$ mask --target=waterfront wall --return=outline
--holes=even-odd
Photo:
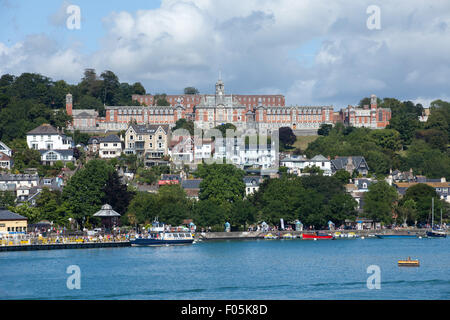
[[[22,245],[0,246],[0,251],[24,251],[45,250],[50,250],[73,249],[78,249],[101,248],[126,247],[130,247],[131,245],[129,241],[123,241],[119,242],[107,242],[89,243],[85,243],[49,244]]]
[[[209,232],[197,233],[195,237],[198,240],[225,240],[262,239],[266,235],[270,233],[274,235],[278,235],[290,234],[294,235],[299,236],[304,233],[312,233],[316,231],[305,230],[303,231],[263,231],[241,232]],[[325,234],[338,232],[343,233],[353,233],[361,237],[361,236],[368,237],[369,235],[380,234],[407,234],[407,233],[419,236],[426,236],[426,230],[424,229],[393,230],[389,229],[382,229],[380,230],[334,230],[336,231],[325,230],[317,231],[322,234]]]

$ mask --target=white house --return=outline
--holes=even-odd
[[[27,144],[30,149],[38,150],[41,154],[41,162],[48,164],[52,164],[57,161],[69,162],[73,162],[73,152],[74,144],[71,137],[67,136],[47,123],[27,132]]]
[[[246,186],[246,196],[248,196],[258,191],[261,183],[262,183],[263,179],[261,176],[245,176],[243,180]]]
[[[108,159],[115,158],[119,157],[122,153],[123,149],[122,146],[122,142],[120,138],[116,135],[109,135],[109,136],[102,138],[100,138],[99,143],[99,154],[100,158]]]
[[[12,151],[7,145],[0,141],[0,153],[2,153],[10,157],[12,156]]]
[[[322,170],[326,176],[331,176],[332,174],[331,164],[331,160],[326,158],[320,154],[316,156],[311,159],[307,159],[306,157],[302,156],[297,156],[293,155],[280,161],[280,165],[289,168],[288,172],[294,174],[301,176],[305,168],[315,166]]]
[[[12,155],[12,151],[7,145],[0,141],[0,169],[3,169],[10,170],[13,165]]]

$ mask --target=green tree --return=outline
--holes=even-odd
[[[435,210],[439,210],[443,206],[438,199],[440,199],[436,192],[434,188],[425,184],[420,183],[415,185],[408,188],[404,196],[400,202],[400,206],[404,207],[407,203],[410,200],[414,201],[415,205],[414,209],[416,210],[417,215],[416,220],[420,222],[427,222],[431,216],[432,200],[433,196],[435,199]]]
[[[337,171],[336,172],[333,176],[344,184],[348,184],[350,179],[351,179],[351,176],[349,172],[345,170],[342,169]]]
[[[210,199],[220,205],[225,206],[229,209],[230,208],[227,204],[243,199],[245,195],[245,185],[243,181],[244,171],[241,170],[230,164],[201,164],[198,168],[196,175],[204,180],[200,183],[200,191],[199,196],[200,200]]]
[[[84,225],[88,218],[92,217],[94,213],[98,211],[104,203],[101,202],[105,197],[105,187],[113,169],[107,162],[95,159],[88,162],[85,167],[77,171],[70,179],[64,189],[62,195],[70,217],[75,218],[79,225]]]
[[[197,90],[195,87],[186,87],[184,90],[184,94],[187,95],[195,95],[199,94],[198,88]]]
[[[12,191],[0,191],[0,209],[9,208],[7,207],[14,206],[16,198],[14,192]]]
[[[286,148],[291,146],[295,143],[297,138],[290,127],[282,127],[279,130],[280,147]]]
[[[397,199],[397,193],[394,187],[390,186],[384,181],[380,181],[370,185],[367,192],[364,197],[364,211],[367,215],[367,217],[372,219],[375,221],[380,221],[388,224],[393,222],[393,210],[395,202]]]
[[[333,127],[331,124],[322,124],[319,129],[318,131],[318,135],[323,136],[328,136]]]

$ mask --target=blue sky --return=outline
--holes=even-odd
[[[22,40],[29,34],[43,33],[48,34],[51,38],[56,40],[63,45],[67,46],[74,41],[82,42],[82,51],[85,53],[91,53],[99,49],[99,39],[104,36],[105,30],[102,20],[112,12],[145,10],[158,8],[161,4],[161,0],[131,0],[127,1],[119,0],[73,0],[69,1],[55,0],[48,0],[40,1],[38,6],[36,0],[0,0],[0,19],[3,21],[0,30],[0,41],[11,44]],[[80,30],[70,30],[61,25],[57,26],[52,23],[50,17],[58,12],[65,2],[74,5],[78,5],[81,9],[82,22]]]
[[[184,87],[195,86],[203,93],[212,93],[220,69],[227,93],[244,94],[284,94],[288,105],[332,105],[337,108],[358,103],[361,98],[375,94],[380,97],[393,97],[427,104],[437,98],[450,100],[450,0],[425,1],[419,0],[378,1],[368,0],[353,1],[343,0],[324,1],[310,0],[108,0],[0,0],[0,74],[10,73],[16,75],[26,72],[37,72],[57,80],[62,79],[70,83],[78,83],[85,68],[95,68],[98,74],[105,70],[113,70],[121,81],[142,83],[149,93],[181,93]],[[66,26],[67,15],[64,9],[68,4],[77,5],[81,8],[81,30],[69,30]],[[368,18],[367,7],[377,5],[380,10],[380,29],[372,30],[367,27]]]

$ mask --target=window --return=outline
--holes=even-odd
[[[133,140],[134,138],[132,134],[130,137],[130,140]]]
[[[117,143],[114,143],[113,146],[116,147],[117,147]]]
[[[106,143],[105,142],[104,147],[108,147],[108,144]]]
[[[46,156],[46,160],[49,161],[54,161],[58,159],[56,158],[58,158],[56,153],[52,152],[49,152]]]

